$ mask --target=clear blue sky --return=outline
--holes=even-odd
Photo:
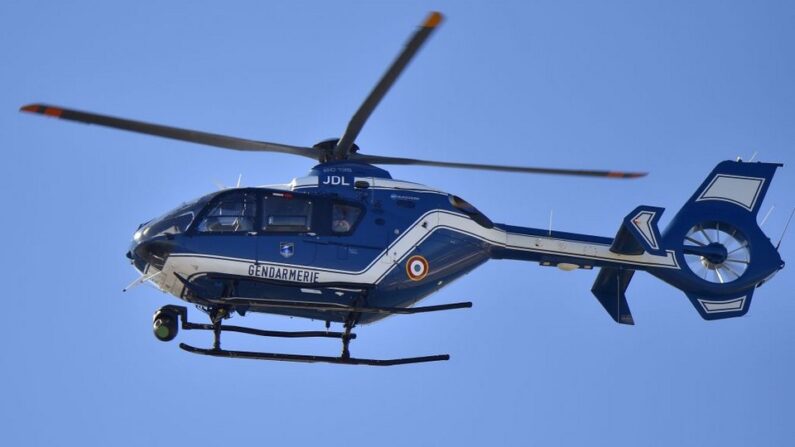
[[[792,265],[758,291],[746,318],[705,323],[680,292],[644,274],[636,275],[627,293],[637,324],[628,328],[613,323],[589,292],[596,272],[563,272],[528,263],[493,261],[425,301],[426,305],[472,299],[473,310],[392,318],[360,329],[352,347],[354,355],[381,357],[451,353],[451,362],[386,369],[274,363],[196,357],[153,339],[150,327],[153,310],[177,301],[146,285],[123,295],[120,290],[136,276],[123,256],[136,225],[188,199],[214,190],[213,180],[232,184],[240,173],[246,185],[286,182],[311,168],[305,159],[274,154],[243,154],[20,114],[19,105],[37,101],[215,132],[300,145],[340,135],[351,114],[429,10],[440,9],[447,18],[372,117],[358,141],[363,151],[387,155],[478,162],[584,168],[638,169],[652,172],[646,179],[621,182],[419,168],[393,168],[392,176],[429,184],[463,196],[497,221],[545,228],[553,208],[555,229],[612,237],[624,215],[640,203],[667,207],[663,227],[718,160],[759,153],[760,160],[784,162],[761,210],[777,207],[763,229],[776,240],[792,207],[795,188],[795,5],[791,2],[284,2],[50,2],[13,0],[0,3],[0,183],[9,200],[2,212],[4,351],[0,359],[0,429],[4,445],[180,445],[189,442],[252,445],[789,445],[795,437],[795,283]],[[333,354],[340,348],[334,341],[281,341],[229,335],[224,344],[231,348]],[[254,315],[233,322],[277,329],[320,329],[322,323]],[[209,346],[209,333],[180,333],[180,341]],[[781,247],[785,261],[795,262],[795,231]]]

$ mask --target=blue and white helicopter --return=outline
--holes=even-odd
[[[640,205],[625,216],[614,238],[609,238],[497,224],[458,196],[418,184],[392,179],[388,172],[373,165],[418,165],[517,172],[624,178],[642,177],[642,173],[534,168],[430,161],[361,154],[354,140],[379,102],[443,17],[435,12],[430,14],[354,115],[341,138],[321,142],[311,148],[256,141],[146,123],[41,104],[22,106],[22,111],[235,150],[277,152],[303,156],[320,162],[306,175],[287,184],[252,188],[234,188],[211,193],[139,226],[127,256],[141,276],[133,285],[148,282],[209,314],[211,324],[189,323],[185,306],[166,305],[154,313],[153,334],[161,341],[174,340],[179,328],[214,331],[214,345],[211,350],[180,344],[181,349],[198,354],[268,360],[373,365],[381,366],[447,360],[447,355],[378,360],[351,357],[349,347],[355,325],[375,322],[389,315],[439,311],[472,307],[470,302],[421,307],[414,304],[491,259],[525,260],[563,269],[600,269],[591,291],[616,323],[634,324],[624,293],[636,271],[646,271],[684,292],[705,320],[742,316],[748,311],[754,290],[785,266],[777,249],[758,226],[756,216],[779,163],[725,161],[718,164],[663,232],[657,227],[664,208]],[[328,337],[342,340],[342,352],[338,357],[224,350],[219,339],[224,330],[271,337]],[[235,313],[243,316],[250,311],[324,320],[327,331],[281,332],[221,324]],[[330,322],[343,323],[344,332],[328,331]]]

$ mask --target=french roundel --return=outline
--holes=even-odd
[[[429,266],[428,262],[424,257],[420,256],[413,256],[407,261],[406,268],[407,274],[409,278],[413,281],[419,281],[426,277],[429,271]]]

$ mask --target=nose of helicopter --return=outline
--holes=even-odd
[[[148,249],[144,243],[133,241],[125,255],[126,258],[130,260],[133,265],[139,272],[144,273],[148,264],[147,260],[150,256]]]
[[[147,271],[151,268],[162,270],[168,256],[175,251],[183,234],[187,231],[194,217],[213,196],[209,195],[184,204],[158,218],[140,224],[134,233],[132,242],[125,256],[142,272]]]
[[[168,256],[173,252],[174,246],[173,240],[169,238],[160,236],[146,239],[136,238],[135,236],[140,236],[139,232],[136,232],[134,238],[125,256],[130,260],[136,269],[143,273],[147,270],[148,267],[152,267],[158,270],[162,270]]]
[[[152,257],[149,245],[146,241],[142,242],[133,241],[125,255],[131,262],[136,269],[143,274],[149,265],[149,261]]]

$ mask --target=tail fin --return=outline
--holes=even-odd
[[[655,207],[639,206],[626,216],[610,248],[611,252],[627,255],[638,255],[646,252],[656,255],[665,253],[660,245],[662,240],[657,224],[664,209]],[[611,267],[602,267],[591,290],[610,316],[617,322],[623,324],[634,325],[634,321],[625,296],[625,292],[634,274],[634,270],[630,269]]]
[[[617,322],[623,324],[634,325],[634,320],[629,308],[625,295],[625,292],[634,274],[634,270],[602,267],[592,288],[592,292],[596,297],[611,317]]]
[[[776,170],[781,164],[755,162],[725,161],[718,164],[689,200],[679,211],[664,232],[660,233],[656,225],[664,209],[645,206],[638,207],[627,215],[611,247],[612,252],[630,255],[646,253],[657,255],[673,253],[678,268],[649,268],[649,272],[683,291],[703,318],[708,320],[742,316],[748,311],[754,290],[785,266],[777,250],[757,224],[757,215]],[[606,267],[600,271],[592,290],[595,296],[618,323],[634,324],[624,294],[633,272],[620,268]]]

